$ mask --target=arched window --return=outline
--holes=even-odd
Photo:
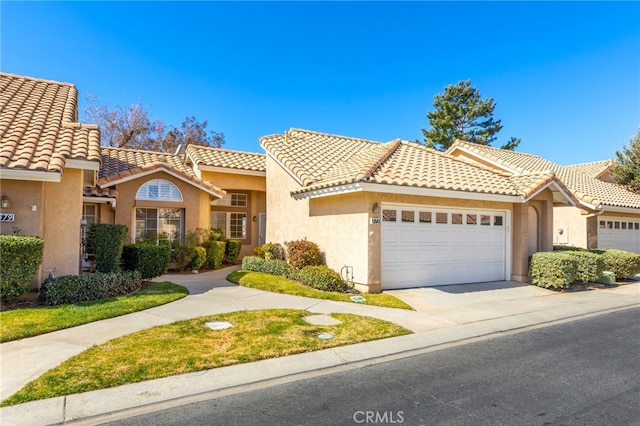
[[[160,179],[156,179],[144,183],[139,189],[136,194],[136,200],[149,200],[172,201],[183,201],[182,195],[179,189],[175,185],[168,181]]]

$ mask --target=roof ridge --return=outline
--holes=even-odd
[[[267,154],[262,153],[243,151],[239,150],[235,150],[223,148],[208,146],[193,144],[188,144],[186,148],[184,149],[188,148],[193,147],[197,149],[202,148],[202,149],[219,151],[226,152],[243,154],[260,156],[264,156]]]
[[[383,145],[383,150],[379,158],[373,161],[369,164],[366,164],[362,170],[356,175],[362,175],[362,179],[367,179],[371,177],[376,170],[394,154],[402,143],[401,139],[396,139]]]
[[[611,159],[607,159],[594,161],[581,163],[577,163],[565,166],[563,167],[576,167],[588,165],[594,165],[600,163],[606,163],[608,164],[613,162],[614,160],[612,157]]]
[[[169,152],[165,152],[150,150],[141,149],[127,148],[108,146],[101,146],[100,149],[106,149],[124,151],[130,152],[147,153],[155,154],[166,155],[174,157],[181,158],[181,155],[175,154]]]
[[[380,144],[384,144],[384,142],[376,141],[368,139],[354,137],[331,133],[322,132],[311,130],[304,129],[300,128],[295,128],[291,127],[288,131],[285,131],[285,134],[289,133],[293,131],[298,131],[306,133],[309,133],[322,136],[327,136],[335,138],[340,138],[370,143]],[[267,136],[272,136],[271,134]]]
[[[75,87],[75,84],[71,83],[48,79],[41,78],[22,75],[17,74],[13,73],[9,73],[0,71],[0,76],[12,77],[38,82],[50,83]]]

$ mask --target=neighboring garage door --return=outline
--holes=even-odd
[[[447,209],[425,206],[401,206],[382,205],[382,289],[389,289],[505,280],[507,255],[506,235],[507,215],[505,211],[492,211],[457,209]]]
[[[598,248],[604,249],[607,248],[612,248],[640,253],[640,221],[626,218],[620,218],[608,217],[598,219]]]

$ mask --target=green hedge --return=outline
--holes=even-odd
[[[29,290],[30,284],[37,272],[39,267],[42,262],[44,241],[37,237],[15,236],[0,235],[0,284],[1,300],[11,302]]]
[[[123,269],[127,271],[139,271],[143,280],[148,280],[162,275],[167,273],[169,264],[171,260],[171,247],[166,245],[144,244],[128,244],[123,247],[122,259]]]
[[[241,250],[242,244],[240,240],[227,240],[225,251],[225,263],[233,263],[237,260]]]
[[[596,253],[577,250],[579,251],[564,251],[560,252],[568,255],[572,257],[576,263],[576,267],[577,271],[576,280],[585,283],[594,283],[599,281],[602,271],[605,271],[605,262],[602,256]]]
[[[305,285],[315,289],[325,291],[344,292],[349,288],[347,284],[336,271],[324,265],[318,266],[307,266],[300,270],[295,270],[291,278]]]
[[[576,258],[567,253],[561,252],[538,252],[533,255],[530,262],[529,275],[532,284],[546,288],[568,288],[577,279],[578,273]]]
[[[242,261],[242,269],[251,271],[260,272],[288,277],[290,276],[290,268],[286,261],[275,259],[264,259],[257,256],[245,256]]]
[[[141,288],[142,279],[139,271],[131,272],[97,273],[89,275],[70,275],[49,279],[44,282],[39,296],[39,300],[50,305],[55,305],[66,304],[97,300],[131,293]]]
[[[610,271],[614,273],[617,280],[628,278],[632,277],[640,273],[640,255],[630,252],[613,249],[606,249],[604,250],[594,250],[594,252],[600,254],[604,262],[604,270]]]
[[[187,270],[195,271],[201,268],[205,263],[207,259],[207,253],[205,248],[199,246],[197,247],[190,247],[191,256],[187,265]]]
[[[94,254],[94,260],[96,264],[96,271],[104,273],[115,272],[120,269],[120,260],[125,242],[127,237],[128,229],[125,225],[120,225],[93,223],[89,228],[87,240],[89,252]]]
[[[253,251],[254,255],[261,258],[266,259],[271,259],[286,260],[286,254],[285,250],[281,244],[275,243],[267,243],[256,247]]]
[[[206,251],[206,261],[205,263],[208,268],[216,269],[220,268],[223,262],[225,256],[226,242],[224,241],[210,240],[202,243],[202,245]]]

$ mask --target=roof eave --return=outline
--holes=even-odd
[[[38,171],[26,169],[0,168],[0,178],[4,179],[49,182],[60,182],[63,174],[59,172],[43,171]]]

